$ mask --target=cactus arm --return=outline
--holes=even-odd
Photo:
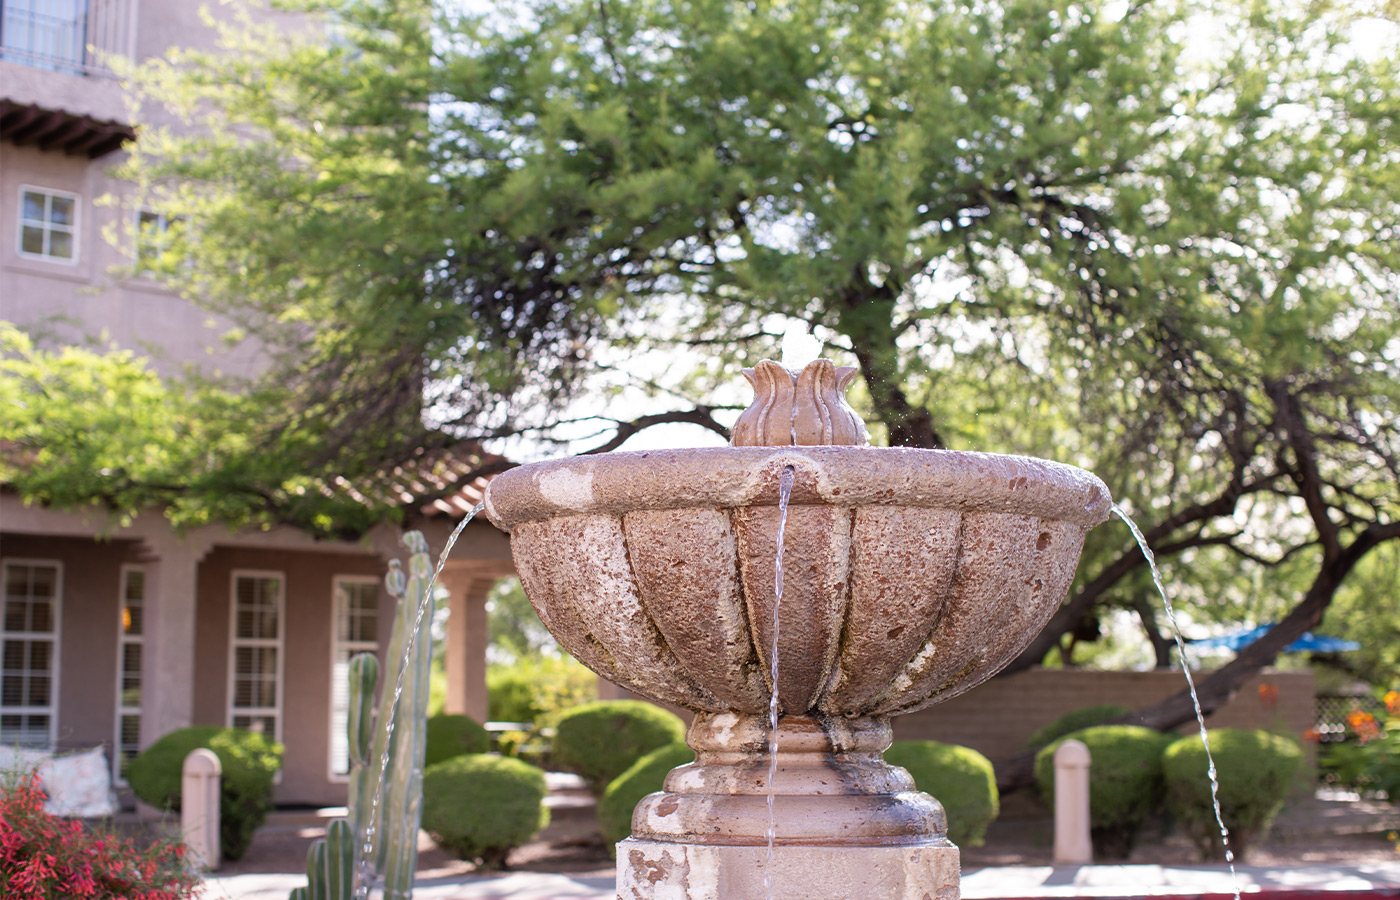
[[[326,890],[327,900],[349,900],[354,891],[354,867],[355,850],[353,829],[346,819],[336,819],[331,822],[327,829],[326,848]]]
[[[325,838],[314,841],[307,856],[308,892],[308,900],[330,900],[327,893],[326,875],[326,841]]]
[[[431,562],[427,554],[427,543],[418,532],[409,532],[403,542],[411,551],[408,582],[396,626],[401,626],[411,652],[400,657],[404,665],[401,695],[395,711],[394,752],[386,779],[382,833],[389,850],[384,861],[384,900],[405,900],[412,894],[412,883],[417,857],[417,835],[421,814],[421,786],[426,737],[426,715],[431,647],[430,627],[434,605]]]

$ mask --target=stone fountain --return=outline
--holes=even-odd
[[[1054,613],[1069,589],[1086,531],[1107,518],[1111,499],[1103,483],[1084,470],[1041,460],[979,453],[869,447],[865,426],[841,396],[855,372],[818,359],[798,374],[768,360],[745,372],[757,393],[727,448],[610,453],[523,466],[496,477],[488,492],[487,513],[511,535],[512,552],[525,589],[544,623],[567,650],[600,675],[641,695],[695,711],[686,738],[698,759],[669,773],[664,791],[648,796],[635,810],[631,836],[618,844],[619,896],[628,900],[794,900],[810,898],[953,900],[959,896],[959,859],[938,800],[915,790],[908,773],[881,760],[891,740],[890,718],[954,697],[992,676],[1018,654]],[[777,767],[770,784],[768,712],[780,477],[789,466],[794,473],[782,566],[786,583],[779,606]]]

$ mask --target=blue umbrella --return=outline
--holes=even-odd
[[[1306,633],[1283,649],[1287,652],[1342,652],[1361,649],[1361,643],[1324,635],[1316,635],[1311,632]],[[1190,641],[1192,647],[1199,648],[1219,648],[1237,652],[1258,640],[1266,632],[1273,627],[1273,622],[1253,628],[1207,639]]]

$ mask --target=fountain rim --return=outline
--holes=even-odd
[[[791,504],[855,508],[885,506],[1019,514],[1075,523],[1087,529],[1108,520],[1112,496],[1100,478],[1079,467],[1037,458],[983,452],[838,445],[727,447],[623,451],[524,464],[494,477],[486,489],[486,513],[491,522],[508,532],[525,523],[582,515],[620,516],[635,511],[776,506],[778,476],[784,466],[793,465],[797,476]]]

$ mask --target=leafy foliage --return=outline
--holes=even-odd
[[[544,804],[547,788],[544,771],[519,760],[484,754],[467,754],[430,766],[424,774],[422,825],[440,846],[460,859],[478,862],[481,869],[496,869],[504,866],[511,850],[527,841],[549,822],[549,813]]]
[[[1294,778],[1303,759],[1301,748],[1292,739],[1261,730],[1211,729],[1208,734],[1219,783],[1218,797],[1221,815],[1230,835],[1230,846],[1242,858],[1253,844],[1264,836],[1294,784]],[[1169,808],[1196,845],[1203,859],[1224,859],[1224,850],[1215,816],[1205,750],[1198,736],[1184,736],[1165,749],[1162,761]]]
[[[1075,731],[1107,722],[1112,719],[1130,712],[1132,710],[1118,704],[1098,704],[1074,710],[1063,715],[1034,732],[1026,739],[1025,746],[1027,750],[1038,750],[1048,744]]]
[[[198,894],[201,880],[185,859],[185,846],[178,841],[159,840],[146,844],[107,833],[86,831],[82,822],[50,815],[43,809],[45,797],[36,774],[0,784],[0,894],[11,900],[46,900],[53,897],[100,900],[118,897],[128,900],[181,900]]]
[[[491,748],[491,739],[484,727],[467,716],[442,714],[429,716],[426,720],[426,741],[423,765],[427,767],[454,757],[471,753],[487,753]]]
[[[1124,859],[1130,854],[1140,826],[1162,806],[1165,791],[1162,770],[1162,751],[1174,738],[1144,727],[1121,725],[1100,725],[1074,732],[1045,746],[1035,755],[1035,779],[1042,798],[1054,805],[1054,753],[1065,740],[1079,740],[1088,747],[1090,754],[1090,804],[1091,836],[1096,857]]]
[[[145,749],[129,763],[127,779],[134,793],[144,802],[161,809],[180,810],[183,762],[194,749],[209,748],[219,757],[221,768],[220,820],[220,841],[223,855],[232,861],[241,858],[251,842],[255,830],[272,806],[273,779],[281,766],[283,747],[260,734],[240,729],[211,726],[193,726],[170,732]]]
[[[948,820],[948,838],[959,846],[982,846],[987,828],[999,813],[999,800],[992,763],[981,754],[969,748],[930,741],[900,741],[892,744],[885,754],[885,762],[905,768],[914,779],[918,789],[932,795],[942,804]]]
[[[569,710],[557,719],[551,752],[552,764],[582,776],[595,796],[601,796],[611,782],[634,764],[639,758],[662,746],[683,740],[685,730],[683,722],[674,714],[647,702],[632,700],[592,702]]]
[[[695,758],[694,752],[684,742],[678,741],[661,746],[637,759],[633,764],[609,783],[598,802],[597,811],[599,829],[604,840],[610,847],[630,835],[633,813],[638,803],[646,796],[663,789],[665,777],[674,768],[692,762]]]

